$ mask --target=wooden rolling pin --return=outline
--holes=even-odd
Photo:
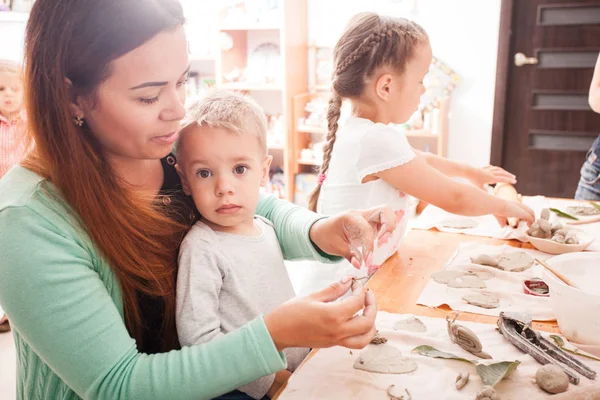
[[[521,197],[516,190],[511,184],[505,183],[497,183],[494,188],[494,192],[495,196],[499,197],[506,200],[521,202]],[[508,223],[511,227],[516,228],[518,224],[518,218],[508,218]]]

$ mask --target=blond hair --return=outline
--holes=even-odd
[[[179,156],[181,147],[183,147],[184,139],[189,132],[191,127],[199,127],[206,126],[212,128],[220,128],[236,134],[252,134],[256,136],[259,142],[260,149],[266,154],[267,150],[266,136],[267,130],[267,121],[264,112],[260,106],[250,97],[227,91],[216,91],[195,103],[189,108],[188,113],[182,125],[179,140],[176,147]]]
[[[332,92],[327,113],[328,131],[325,145],[323,149],[323,162],[320,168],[320,175],[324,177],[328,169],[335,140],[342,106],[342,98],[358,99],[364,91],[366,81],[380,68],[385,66],[390,67],[402,73],[419,44],[428,42],[428,37],[424,29],[416,23],[403,18],[395,18],[380,16],[374,13],[359,13],[351,19],[345,31],[336,44],[333,55]],[[309,209],[316,211],[321,185],[320,183],[309,196]]]

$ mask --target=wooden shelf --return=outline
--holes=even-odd
[[[267,147],[274,157],[273,166],[281,168],[285,175],[285,197],[293,202],[294,192],[294,170],[298,156],[291,150],[292,142],[291,138],[295,130],[296,121],[293,117],[292,97],[308,92],[308,9],[307,0],[286,0],[278,2],[280,7],[267,19],[257,22],[241,19],[230,19],[225,8],[220,11],[216,25],[218,34],[225,33],[231,38],[231,45],[226,49],[221,48],[217,49],[215,64],[215,79],[216,87],[227,90],[251,92],[250,95],[271,115],[281,115],[282,129],[285,129],[286,136],[283,144],[274,146],[268,143]],[[273,84],[246,82],[230,82],[225,78],[233,71],[247,72],[252,55],[258,45],[267,42],[272,42],[279,46],[281,75],[278,83]],[[258,80],[263,78],[252,78]]]
[[[301,125],[297,126],[297,132],[307,133],[322,134],[327,134],[327,129],[323,127],[314,126],[308,125]]]
[[[241,82],[233,82],[231,83],[224,83],[220,86],[224,89],[230,90],[249,91],[268,91],[279,92],[283,90],[282,86],[278,84],[260,84]]]

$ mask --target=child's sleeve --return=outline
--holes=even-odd
[[[412,160],[416,156],[405,135],[400,129],[381,124],[377,124],[361,138],[359,154],[357,162],[357,168],[360,181],[363,181],[367,176],[402,165]]]
[[[181,346],[190,346],[208,342],[225,334],[221,330],[221,322],[219,312],[219,295],[223,283],[224,273],[224,261],[215,250],[215,244],[202,238],[202,233],[193,228],[182,244],[179,255],[179,266],[177,279],[176,302],[176,322],[179,339]]]

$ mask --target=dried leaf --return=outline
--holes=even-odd
[[[550,210],[559,216],[562,217],[574,220],[579,220],[578,218],[564,212],[555,208],[550,208]]]
[[[571,353],[577,355],[588,358],[593,360],[600,361],[600,358],[594,356],[583,352],[577,348],[571,345],[572,347],[573,348],[569,348],[565,346],[565,344],[564,340],[560,337],[556,335],[550,335],[550,338],[553,339],[557,346],[563,350]]]
[[[436,358],[451,359],[469,363],[474,363],[474,361],[459,357],[453,354],[440,351],[435,348],[431,346],[426,345],[422,345],[413,349],[410,353],[417,353],[424,356],[429,357]]]
[[[506,361],[487,365],[480,364],[476,366],[476,370],[485,384],[493,387],[513,371],[520,365],[520,361]]]

